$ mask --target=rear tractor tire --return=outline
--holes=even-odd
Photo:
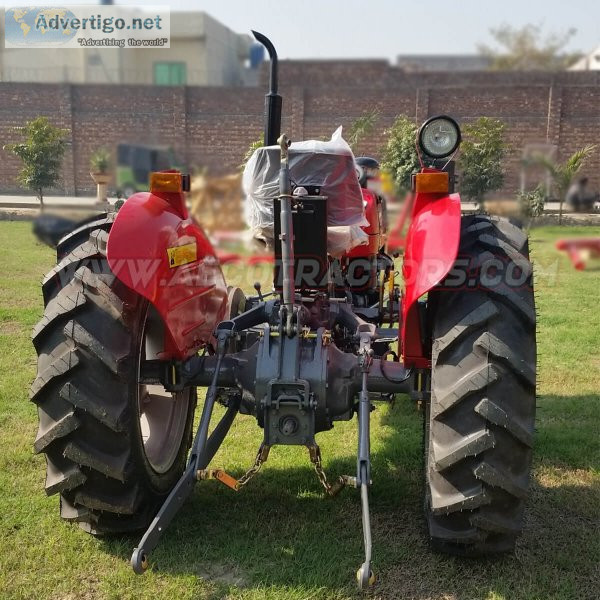
[[[536,399],[536,316],[527,235],[505,219],[478,215],[462,218],[459,254],[454,269],[429,299],[432,328],[432,394],[426,410],[425,437],[426,491],[425,507],[431,541],[434,548],[452,554],[475,556],[512,551],[523,524],[523,515],[530,475]]]
[[[31,387],[31,400],[38,406],[39,430],[33,448],[46,454],[47,470],[45,489],[48,495],[60,493],[60,514],[64,520],[76,522],[85,530],[95,534],[141,530],[147,526],[183,471],[191,439],[196,393],[192,388],[176,394],[166,393],[163,387],[138,385],[139,366],[144,359],[156,358],[164,343],[164,326],[158,314],[146,300],[121,283],[110,270],[106,258],[106,244],[110,222],[91,223],[88,232],[80,230],[58,246],[59,262],[43,281],[44,315],[33,331],[33,342],[38,355],[37,376]]]

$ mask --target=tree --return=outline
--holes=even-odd
[[[564,162],[554,161],[544,156],[538,156],[537,161],[549,171],[555,191],[558,195],[560,204],[559,211],[559,225],[562,225],[563,204],[567,191],[572,181],[596,147],[595,145],[588,145],[575,152],[568,158]]]
[[[563,70],[575,61],[581,55],[577,53],[565,53],[565,47],[577,31],[572,28],[562,33],[553,33],[543,36],[542,29],[539,25],[528,24],[521,28],[514,28],[507,24],[489,31],[500,49],[490,47],[484,44],[478,45],[479,53],[491,59],[490,68],[494,70],[515,70],[519,71],[532,70],[555,71]]]
[[[500,189],[504,183],[503,160],[508,147],[504,140],[505,125],[499,120],[486,117],[482,117],[473,123],[463,126],[463,138],[459,163],[461,171],[460,188],[464,197],[481,205],[484,197],[487,192]]]
[[[358,154],[358,146],[360,141],[361,141],[373,131],[375,124],[379,116],[379,109],[372,109],[355,119],[350,126],[346,138],[355,155]]]
[[[416,148],[416,142],[417,128],[414,121],[400,114],[395,120],[391,128],[387,129],[383,134],[388,138],[382,153],[382,168],[391,174],[398,192],[403,193],[410,189],[411,183],[411,175],[419,169],[419,161]]]
[[[46,117],[40,116],[28,122],[22,127],[15,128],[15,132],[24,138],[21,143],[8,144],[4,146],[4,150],[16,156],[22,161],[23,165],[17,176],[17,181],[23,186],[33,191],[37,195],[42,209],[44,208],[43,199],[44,190],[55,185],[60,176],[60,171],[65,150],[65,138],[69,131],[52,125]]]

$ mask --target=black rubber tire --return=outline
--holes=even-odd
[[[57,255],[57,262],[60,262],[63,258],[77,247],[88,240],[91,231],[97,229],[101,229],[107,232],[110,231],[114,217],[114,213],[102,213],[83,220],[77,223],[75,228],[62,238],[59,241],[56,247]]]
[[[425,445],[426,483],[425,511],[433,548],[452,554],[475,556],[512,551],[523,524],[523,514],[530,476],[536,400],[536,316],[527,235],[506,219],[477,215],[462,218],[459,255],[454,271],[429,298],[432,321],[432,394],[426,409]],[[502,271],[512,277],[511,285],[494,283]],[[465,276],[468,285],[456,289],[457,273]]]
[[[97,230],[92,222],[87,232],[79,231],[73,236],[80,241],[46,276],[42,285],[45,307],[44,316],[34,329],[32,336],[38,356],[38,372],[31,388],[30,399],[38,406],[39,430],[34,446],[36,452],[45,452],[47,461],[46,492],[50,494],[60,493],[60,514],[65,520],[78,522],[83,529],[95,534],[140,530],[147,526],[185,468],[187,452],[190,446],[196,398],[195,388],[186,390],[187,409],[180,443],[171,465],[162,472],[155,471],[146,456],[141,435],[137,377],[144,325],[149,308],[147,301],[120,282],[111,272],[106,259],[107,223],[102,222]],[[63,242],[61,247],[71,243],[72,239]]]

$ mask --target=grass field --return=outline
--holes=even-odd
[[[46,497],[43,491],[45,465],[43,456],[33,456],[32,445],[38,427],[35,406],[28,401],[28,387],[35,374],[35,355],[28,335],[41,313],[40,279],[53,263],[53,252],[34,241],[28,224],[1,222],[0,245],[3,266],[0,283],[0,598],[69,599],[122,598],[249,599],[354,599],[354,573],[363,558],[359,499],[356,491],[346,490],[336,500],[324,499],[304,449],[275,447],[264,470],[238,495],[214,482],[200,484],[152,556],[153,568],[142,577],[133,575],[128,560],[137,537],[96,539],[59,519],[57,497]],[[394,599],[596,599],[600,594],[600,451],[599,447],[600,313],[600,271],[575,272],[566,258],[556,253],[552,243],[561,235],[600,235],[600,228],[532,230],[533,257],[536,263],[539,319],[539,403],[534,476],[525,529],[515,555],[495,560],[458,560],[429,552],[421,512],[421,416],[404,396],[399,396],[394,406],[380,406],[372,416],[373,464],[372,511],[374,542],[374,566],[381,581],[368,597]],[[241,417],[214,462],[237,476],[250,465],[262,436],[252,417]],[[326,468],[331,474],[352,473],[355,465],[356,421],[351,421],[319,436]]]

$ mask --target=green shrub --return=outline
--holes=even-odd
[[[476,202],[481,206],[483,200],[486,193],[500,189],[504,182],[504,158],[508,147],[504,139],[505,126],[500,120],[485,117],[481,117],[477,121],[462,127],[463,139],[460,152],[459,166],[461,171],[460,180],[460,190],[463,198]]]
[[[382,152],[382,168],[390,174],[399,193],[405,192],[411,188],[411,175],[419,170],[419,161],[416,148],[417,127],[412,119],[400,114],[395,120],[392,127],[384,131],[387,138],[386,144]]]

